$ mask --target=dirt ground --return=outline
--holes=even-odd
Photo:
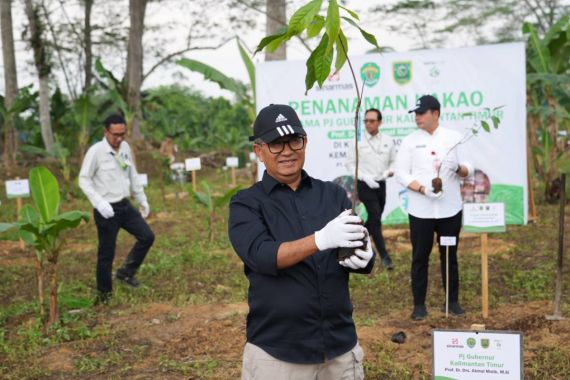
[[[178,363],[192,365],[214,358],[219,364],[209,378],[226,379],[239,378],[241,356],[245,333],[245,316],[247,312],[247,304],[243,303],[179,307],[157,304],[146,305],[143,310],[133,311],[123,316],[120,310],[101,311],[98,322],[105,325],[119,338],[122,349],[131,350],[135,347],[144,347],[144,360],[135,360],[128,373],[114,374],[122,378],[137,379],[181,379],[196,378],[191,375],[171,372],[161,366],[160,357],[174,358]],[[431,368],[431,331],[435,328],[467,330],[474,323],[485,323],[487,330],[505,330],[522,331],[524,336],[525,361],[529,360],[534,348],[543,347],[565,346],[570,336],[570,320],[551,322],[544,318],[552,308],[546,301],[520,305],[505,305],[491,311],[490,317],[486,320],[473,316],[465,318],[451,318],[446,320],[443,312],[431,311],[432,316],[423,322],[414,322],[409,319],[408,311],[395,313],[380,319],[372,326],[358,327],[358,336],[368,358],[373,359],[376,354],[375,348],[388,346],[394,357],[411,368]],[[82,357],[93,355],[107,347],[82,347],[74,342],[50,349],[43,355],[42,364],[54,374],[53,378],[75,378],[73,374],[76,362]],[[391,343],[390,337],[398,331],[404,331],[408,339],[402,344]],[[105,378],[112,378],[113,374],[106,373]],[[103,378],[96,376],[88,378]]]

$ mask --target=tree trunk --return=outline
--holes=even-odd
[[[59,320],[58,299],[58,292],[57,269],[57,264],[54,262],[49,262],[49,270],[50,292],[50,310],[49,315],[48,328]]]
[[[144,31],[144,22],[147,0],[130,0],[129,5],[130,23],[127,62],[127,81],[128,85],[127,100],[127,104],[132,115],[130,130],[132,140],[134,141],[142,139],[142,135],[140,129],[140,124],[142,119],[141,98],[141,90],[143,74],[143,52],[142,39]]]
[[[41,133],[45,148],[49,152],[53,151],[54,140],[51,126],[50,111],[49,80],[49,76],[51,68],[47,55],[46,48],[47,44],[42,39],[42,32],[43,27],[40,20],[39,13],[39,7],[33,4],[32,0],[25,0],[25,8],[29,23],[29,40],[33,51],[35,67],[38,73],[40,94],[40,115]]]
[[[43,272],[44,270],[42,262],[37,257],[36,262],[36,270],[37,280],[38,294],[39,310],[42,321],[44,321],[45,316],[44,293],[44,289]]]
[[[276,34],[282,28],[287,25],[286,12],[286,0],[266,0],[266,35]],[[270,52],[266,50],[265,61],[281,60],[286,60],[286,44],[282,44],[275,52]]]
[[[92,30],[91,25],[91,12],[93,4],[93,0],[84,0],[84,28],[83,32],[84,38],[84,49],[85,61],[84,65],[85,79],[83,91],[87,91],[91,86],[93,78],[93,74],[92,69],[93,65],[92,63],[93,59],[91,34]]]
[[[11,6],[11,0],[0,0],[0,22],[2,45],[2,49],[4,68],[5,92],[5,97],[4,106],[8,111],[14,102],[18,93],[17,74],[13,33]],[[5,130],[3,159],[5,170],[9,173],[15,162],[15,157],[17,149],[17,136],[14,123],[14,115],[10,114],[4,125]]]

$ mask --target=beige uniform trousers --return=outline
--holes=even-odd
[[[243,356],[242,375],[241,380],[360,380],[364,379],[363,364],[364,353],[358,342],[353,349],[342,355],[318,364],[299,364],[291,363],[279,360],[273,357],[260,348],[250,343],[245,344]]]

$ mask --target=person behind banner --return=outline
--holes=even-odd
[[[362,239],[368,234],[359,216],[351,215],[351,204],[344,189],[338,185],[313,178],[303,170],[307,140],[307,136],[295,111],[290,106],[272,104],[260,111],[254,123],[253,148],[258,158],[266,167],[262,180],[235,195],[231,200],[229,215],[229,238],[237,254],[244,263],[244,270],[249,282],[248,298],[249,310],[246,329],[247,339],[243,354],[242,379],[311,379],[363,379],[363,352],[358,342],[354,323],[348,285],[350,273],[370,273],[375,261],[370,242],[364,247]],[[339,247],[355,248],[355,255],[339,262],[336,255]]]
[[[410,190],[408,209],[412,254],[411,277],[414,306],[411,318],[415,320],[424,320],[428,314],[425,302],[427,293],[429,258],[432,249],[434,233],[436,233],[438,245],[442,236],[455,237],[458,243],[462,219],[462,200],[460,190],[460,179],[473,173],[471,163],[459,161],[457,146],[462,137],[460,133],[439,126],[440,104],[436,98],[430,95],[423,95],[410,113],[415,112],[415,120],[419,129],[404,138],[398,152],[395,167],[395,176],[399,182]],[[452,315],[463,316],[465,312],[459,303],[459,278],[457,254],[457,245],[449,247],[449,310]],[[439,245],[442,280],[444,289],[446,285],[446,263],[445,246]],[[432,179],[438,176],[438,172],[443,184],[441,192],[434,192],[432,188]]]
[[[390,256],[386,248],[382,230],[381,220],[386,201],[386,179],[394,175],[393,167],[396,151],[393,139],[379,130],[382,123],[382,113],[377,109],[372,108],[366,111],[364,120],[365,128],[361,134],[358,147],[359,170],[357,183],[358,197],[365,207],[368,215],[365,225],[374,242],[376,248],[380,254],[382,265],[389,270],[393,270],[393,264]],[[354,142],[349,146],[346,166],[350,173],[354,173],[355,169],[356,157]]]
[[[126,132],[126,122],[122,116],[115,114],[108,117],[105,121],[104,139],[90,147],[84,158],[79,177],[79,186],[85,194],[94,208],[94,216],[99,240],[96,275],[98,292],[96,302],[105,304],[109,302],[112,292],[112,269],[118,232],[122,228],[135,237],[137,241],[129,253],[123,265],[116,271],[116,278],[131,287],[139,287],[139,282],[134,276],[154,242],[155,236],[145,220],[151,211],[143,187],[138,178],[138,174],[133,161],[130,146],[124,139]],[[131,193],[140,206],[142,211],[135,209],[129,200]]]

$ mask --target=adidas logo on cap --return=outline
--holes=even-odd
[[[286,119],[282,114],[279,114],[275,120],[275,124],[276,123],[287,121],[287,117]]]

